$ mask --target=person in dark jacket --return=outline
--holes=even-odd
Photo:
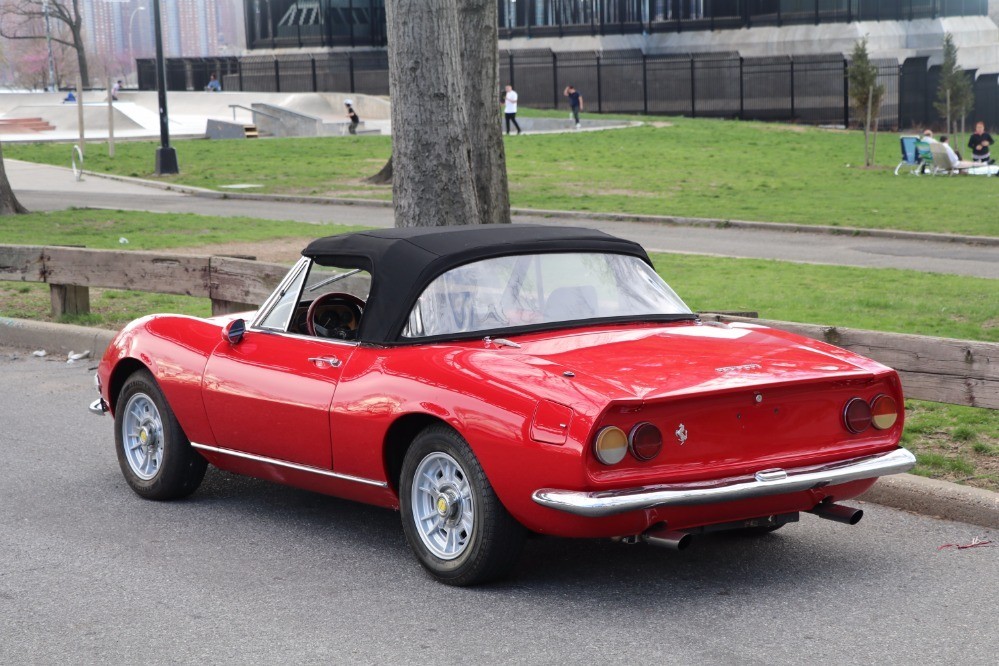
[[[359,124],[360,120],[352,105],[352,100],[348,99],[344,102],[346,109],[346,115],[350,120],[350,124],[348,128],[349,133],[353,135],[357,133],[357,128]]]
[[[985,124],[980,121],[976,123],[975,133],[969,137],[968,147],[972,149],[972,157],[974,162],[982,162],[986,164],[991,164],[995,162],[991,157],[990,152],[990,148],[994,141],[990,134],[985,131]]]

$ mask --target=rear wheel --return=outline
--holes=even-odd
[[[177,499],[190,495],[198,488],[206,472],[207,461],[191,447],[166,399],[151,374],[144,369],[129,376],[120,391],[115,414],[116,447],[119,464],[125,479],[135,492],[145,498],[155,500]]]
[[[403,526],[409,545],[422,565],[438,580],[451,585],[462,586],[486,582],[506,575],[516,563],[525,537],[525,530],[506,510],[496,496],[482,468],[464,439],[447,426],[431,426],[418,435],[408,450],[403,463],[400,485],[400,501]]]

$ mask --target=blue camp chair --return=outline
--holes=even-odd
[[[917,145],[920,141],[920,136],[900,136],[901,152],[902,159],[897,166],[894,172],[896,176],[906,167],[909,167],[909,172],[919,176],[923,163]],[[926,153],[930,153],[927,145]]]

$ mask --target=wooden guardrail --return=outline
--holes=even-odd
[[[113,251],[47,246],[0,245],[0,280],[49,283],[52,295],[53,314],[84,313],[89,310],[89,287],[100,287],[186,295],[211,298],[213,314],[219,314],[255,308],[268,296],[288,270],[287,266],[221,256],[183,255],[138,251]],[[705,319],[730,322],[739,321],[762,324],[831,343],[877,360],[899,371],[907,397],[939,402],[999,409],[999,344],[776,321],[711,313],[700,315]]]
[[[777,328],[830,343],[876,360],[898,371],[907,397],[916,399],[995,409],[999,409],[999,343],[993,343],[825,326],[720,315],[702,314],[702,318],[727,322],[749,322]]]
[[[220,256],[166,254],[142,251],[115,251],[49,246],[28,246],[0,245],[0,280],[49,283],[54,315],[89,313],[89,287],[124,289],[211,298],[213,315],[255,308],[265,299],[287,272],[288,266]]]

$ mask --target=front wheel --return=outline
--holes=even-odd
[[[120,391],[115,414],[116,447],[119,464],[125,479],[135,492],[146,499],[159,500],[177,499],[190,495],[198,488],[206,472],[207,461],[192,448],[156,381],[148,371],[140,370],[129,376]]]
[[[450,585],[463,586],[486,582],[506,575],[516,563],[525,537],[525,530],[506,510],[496,496],[482,468],[468,445],[462,437],[446,426],[431,426],[417,436],[408,450],[403,463],[400,487],[400,503],[404,531],[410,546],[420,562],[437,580]]]

